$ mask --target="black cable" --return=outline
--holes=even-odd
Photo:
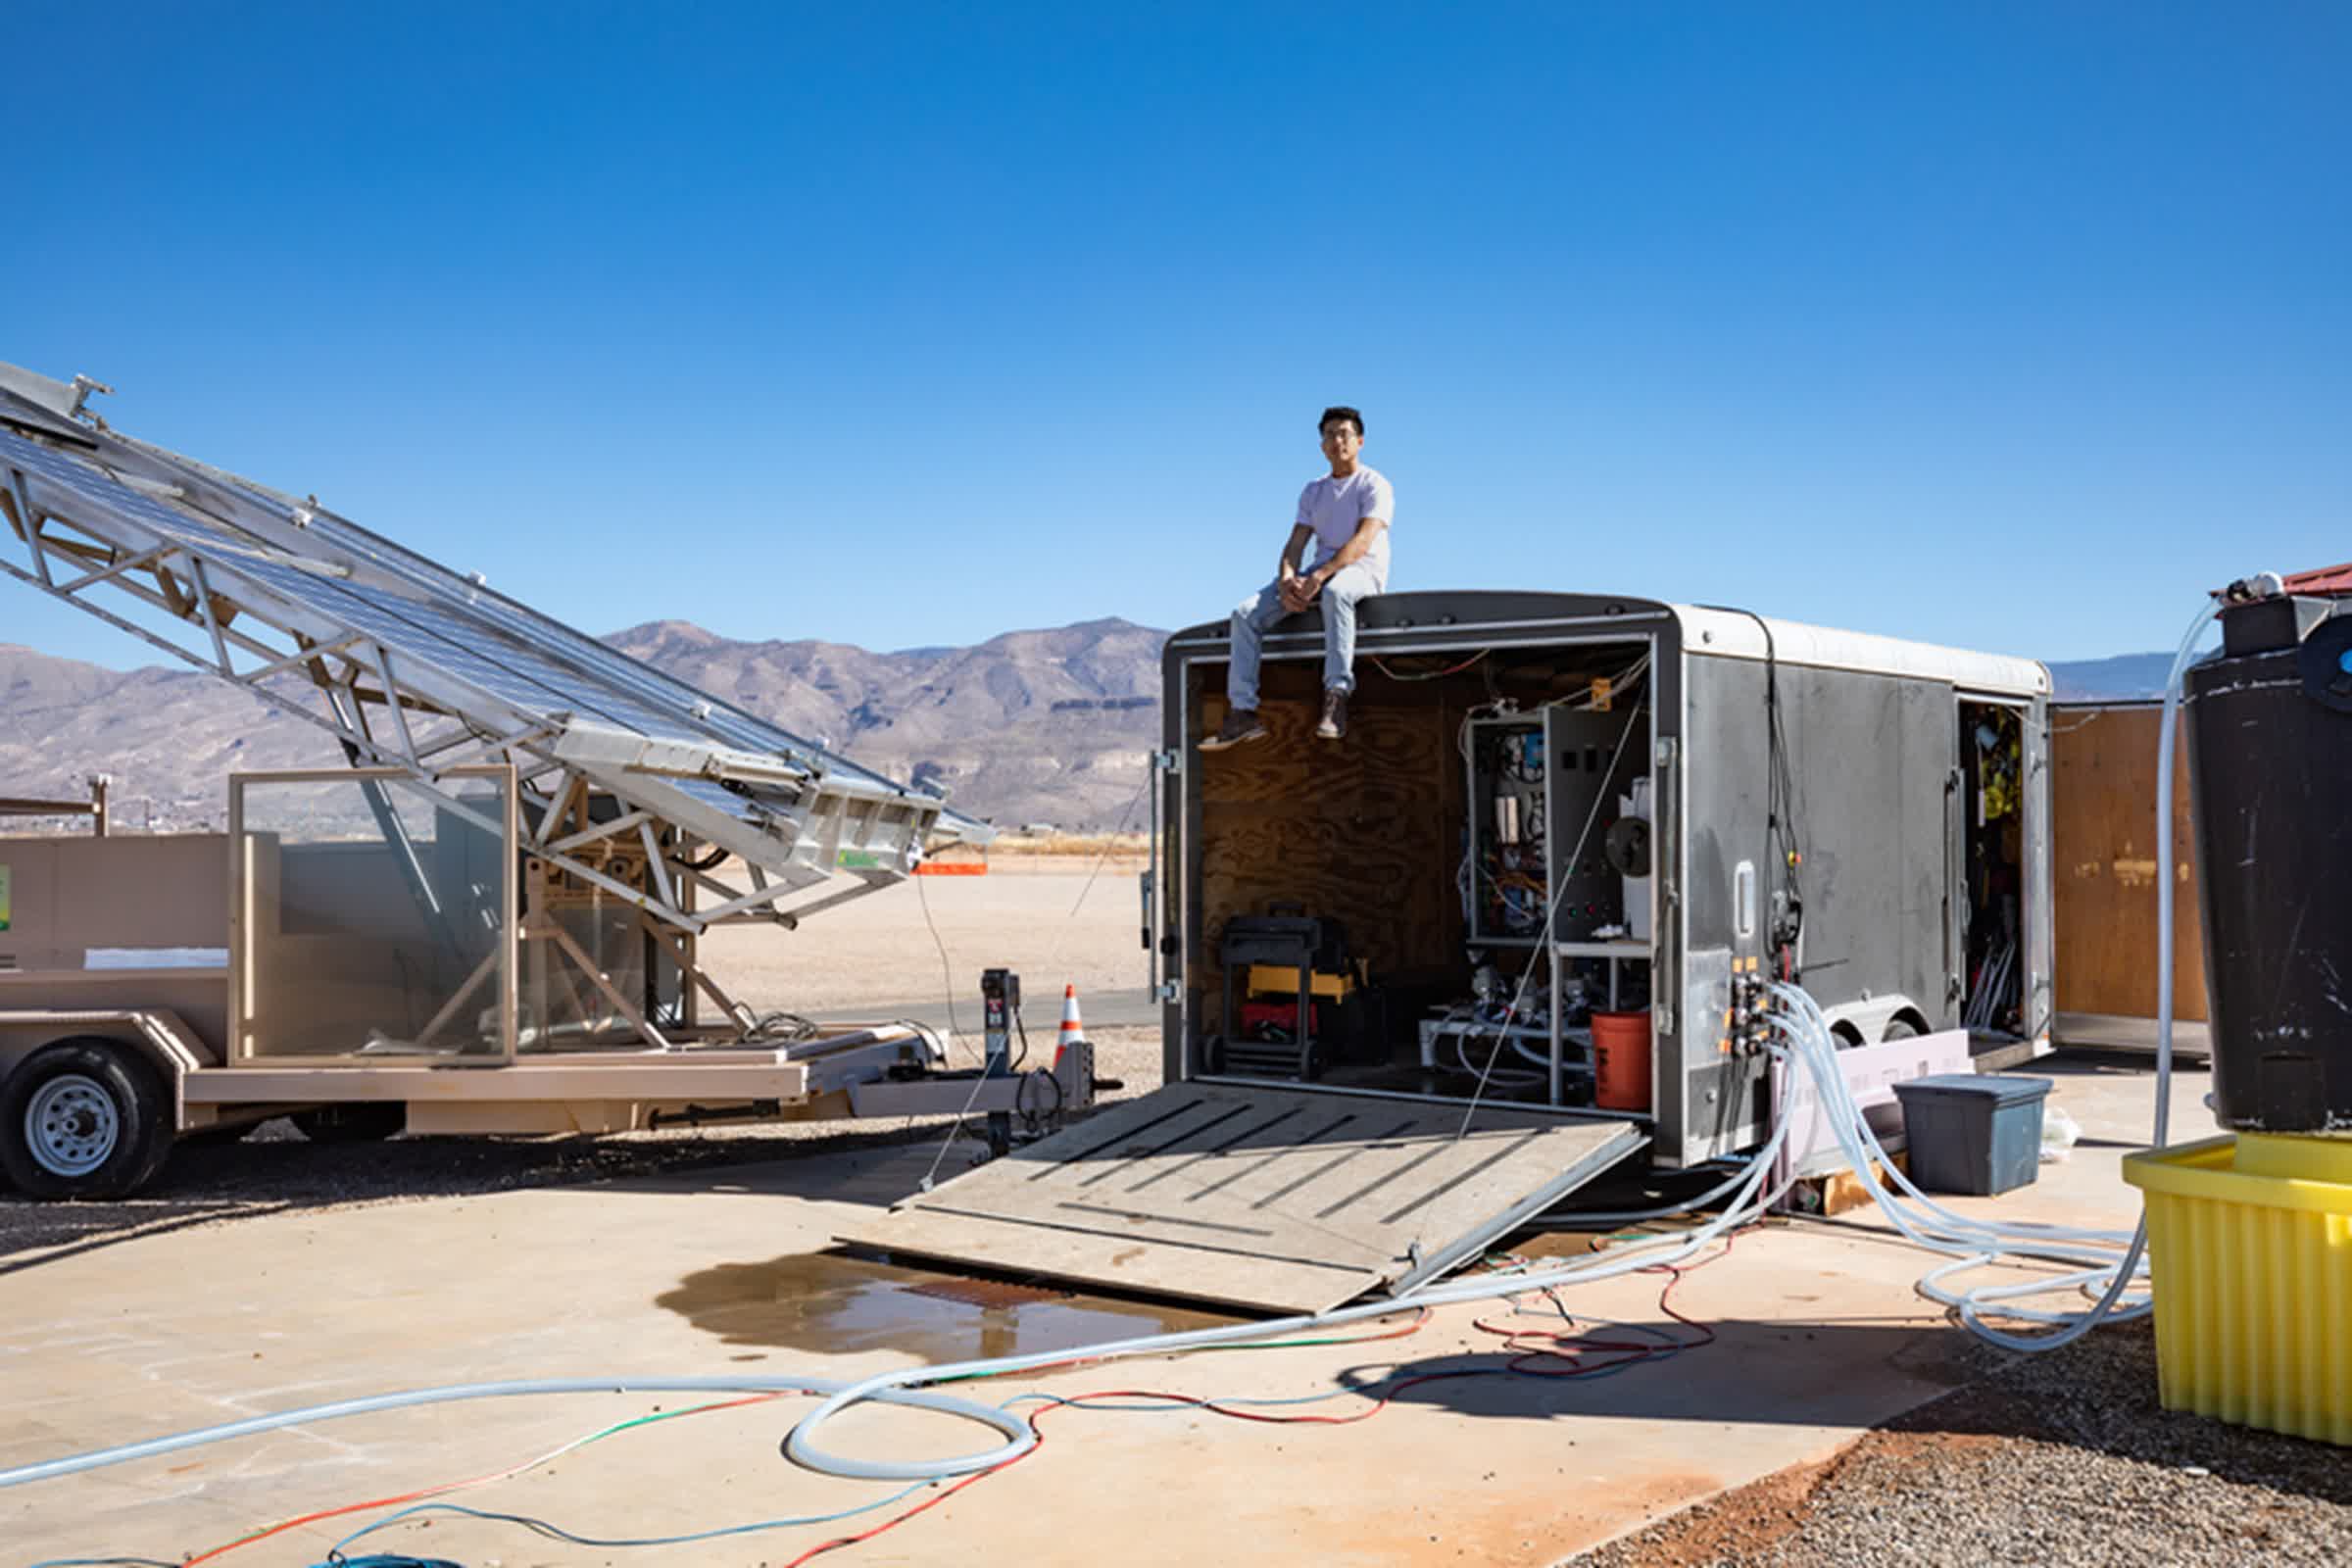
[[[1071,917],[1075,917],[1103,866],[1117,846],[1119,837],[1124,833],[1136,807],[1144,797],[1145,790],[1154,781],[1154,770],[1148,764],[1144,777],[1108,837],[1102,855],[1098,858],[1070,912]],[[1149,853],[1156,854],[1156,841]]]
[[[708,871],[715,868],[727,858],[729,852],[722,848],[713,848],[708,856],[696,860],[688,860],[673,855],[667,858],[671,864],[693,871]]]
[[[1712,605],[1699,608],[1747,616],[1756,622],[1766,641],[1767,808],[1765,873],[1762,889],[1765,917],[1772,919],[1773,878],[1778,874],[1785,899],[1786,920],[1775,920],[1770,934],[1777,954],[1786,957],[1789,969],[1783,978],[1796,982],[1795,950],[1801,936],[1803,900],[1800,872],[1803,833],[1797,818],[1796,789],[1787,743],[1778,684],[1777,642],[1770,622],[1758,612],[1743,608]]]
[[[1066,1104],[1066,1096],[1058,1077],[1051,1071],[1041,1068],[1022,1074],[1016,1083],[1015,1110],[1032,1136],[1041,1136],[1047,1118],[1058,1123]],[[1054,1096],[1054,1102],[1051,1111],[1045,1112],[1032,1111],[1028,1105],[1028,1086],[1035,1079],[1043,1079],[1053,1085]]]

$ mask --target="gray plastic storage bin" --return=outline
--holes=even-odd
[[[2052,1084],[2046,1079],[2004,1075],[1944,1074],[1892,1085],[1903,1110],[1911,1179],[1924,1191],[1987,1196],[2034,1183],[2037,1176],[2044,1100]]]

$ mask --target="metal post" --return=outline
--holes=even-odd
[[[1563,1003],[1561,993],[1561,969],[1560,956],[1556,942],[1547,942],[1550,982],[1548,1087],[1549,1103],[1556,1108],[1564,1103],[1563,1065]]]
[[[1020,987],[1018,975],[1006,969],[985,969],[981,980],[985,1016],[984,1078],[1006,1077],[1011,1073],[1011,1037],[1014,1026],[1013,1016],[1020,1004]],[[1001,1157],[1011,1150],[1011,1112],[998,1109],[988,1114],[987,1135],[992,1156]]]
[[[92,797],[92,813],[94,821],[94,837],[107,838],[109,831],[109,811],[108,799],[111,779],[107,774],[92,775],[89,781]]]

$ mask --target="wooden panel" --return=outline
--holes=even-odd
[[[1481,1110],[1466,1128],[1459,1107],[1341,1094],[1183,1084],[1111,1108],[1076,1127],[944,1185],[843,1240],[892,1250],[1276,1310],[1320,1310],[1408,1276],[1425,1260],[1459,1256],[1514,1223],[1533,1204],[1547,1203],[1640,1146],[1641,1135],[1627,1123],[1566,1119],[1522,1111]]]
[[[1460,925],[1451,868],[1459,858],[1460,788],[1452,736],[1458,719],[1442,694],[1409,692],[1400,699],[1354,703],[1346,739],[1336,744],[1314,738],[1319,689],[1311,670],[1268,666],[1261,710],[1270,738],[1229,752],[1200,755],[1203,948],[1188,972],[1214,1008],[1223,984],[1215,941],[1227,918],[1265,911],[1271,901],[1290,901],[1344,922],[1353,952],[1369,961],[1377,977],[1441,970],[1457,961]],[[1208,721],[1221,718],[1222,699],[1214,699]]]
[[[2156,977],[2157,920],[2155,804],[2160,710],[2150,706],[2101,708],[2066,706],[2052,712],[2053,820],[2057,1008],[2061,1012],[2150,1018],[2157,1012]],[[2207,1008],[2185,744],[2177,744],[2174,761],[2174,846],[2176,876],[2174,1004],[2178,1018],[2203,1021]]]

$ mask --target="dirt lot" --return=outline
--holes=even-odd
[[[707,940],[704,953],[714,973],[753,1005],[839,1015],[865,1004],[951,993],[958,1007],[977,1009],[980,971],[1006,966],[1021,974],[1034,1017],[1057,1018],[1061,988],[1072,982],[1085,992],[1139,989],[1150,983],[1149,958],[1141,944],[1140,859],[1131,857],[996,857],[985,876],[935,876],[910,879],[813,918],[796,932],[747,926],[723,929]]]

